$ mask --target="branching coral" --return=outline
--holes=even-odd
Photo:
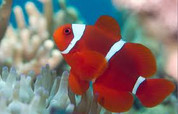
[[[55,71],[51,71],[48,65],[47,66],[42,68],[40,74],[37,76],[35,76],[35,73],[31,71],[25,76],[26,75],[21,75],[16,72],[15,68],[11,67],[10,72],[7,67],[3,67],[2,72],[2,76],[0,76],[0,109],[2,114],[21,114],[25,113],[30,114],[47,114],[51,111],[53,111],[53,108],[57,108],[59,110],[63,110],[66,112],[73,112],[91,114],[99,114],[100,111],[105,112],[107,112],[99,106],[93,98],[92,95],[91,90],[90,90],[85,94],[81,97],[75,95],[69,90],[68,89],[68,72],[66,71],[63,73],[61,77],[60,76],[56,76],[56,72]]]
[[[5,36],[2,41],[0,47],[0,63],[2,64],[13,65],[17,67],[21,71],[26,72],[30,70],[35,70],[37,74],[38,73],[41,66],[46,64],[46,63],[50,64],[53,68],[61,61],[61,57],[59,52],[56,50],[52,50],[52,49],[54,45],[52,41],[47,39],[49,38],[48,33],[46,29],[46,23],[45,18],[41,17],[39,13],[35,11],[35,7],[31,4],[27,4],[26,8],[29,14],[29,17],[30,23],[29,27],[25,27],[25,23],[22,17],[23,17],[22,9],[20,7],[16,7],[15,10],[16,17],[19,29],[20,30],[16,30],[9,26]]]
[[[52,32],[56,25],[60,25],[66,23],[75,22],[79,20],[78,17],[76,10],[75,9],[70,7],[66,7],[65,1],[59,3],[62,7],[55,15],[53,19],[53,14],[52,10],[50,11],[48,10],[52,8],[51,3],[51,1],[44,1],[45,10],[44,14],[40,13],[33,3],[31,2],[26,3],[25,9],[28,15],[29,25],[26,25],[25,19],[22,10],[23,9],[19,6],[15,6],[14,11],[18,28],[14,28],[10,25],[8,26],[7,31],[5,35],[0,43],[0,64],[3,65],[14,66],[21,72],[27,73],[29,70],[33,70],[37,73],[41,72],[40,71],[40,67],[46,64],[50,64],[51,68],[55,68],[60,62],[62,58],[58,50],[53,49],[54,45],[53,41],[49,40],[52,36]]]
[[[73,7],[71,6],[67,6],[66,1],[67,0],[58,0],[60,8],[60,10],[54,13],[52,6],[52,1],[50,0],[40,0],[44,5],[44,13],[45,17],[47,20],[48,30],[51,35],[53,33],[53,29],[64,24],[69,23],[82,23],[81,19],[79,19],[78,11]]]
[[[59,26],[64,24],[65,22],[65,24],[68,23],[82,23],[81,19],[80,21],[79,19],[77,10],[73,7],[69,6],[71,7],[67,7],[65,2],[67,1],[65,0],[59,0],[60,5],[61,9],[61,10],[56,13],[54,17],[54,20],[57,26],[58,25]],[[60,20],[62,21],[59,21]]]

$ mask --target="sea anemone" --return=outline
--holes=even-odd
[[[2,69],[2,73],[0,77],[0,109],[2,114],[21,114],[25,113],[32,114],[47,114],[54,111],[58,112],[62,111],[67,112],[75,112],[84,113],[89,114],[87,113],[95,114],[93,113],[99,114],[100,111],[105,112],[109,112],[101,108],[101,106],[99,106],[93,97],[92,92],[91,90],[88,90],[84,95],[80,96],[78,96],[71,92],[69,88],[68,87],[68,72],[66,71],[63,72],[62,76],[58,76],[56,75],[56,71],[52,70],[50,70],[49,65],[45,65],[47,66],[41,68],[40,74],[36,77],[35,72],[31,71],[26,75],[18,73],[14,67],[11,67],[10,71],[9,72],[8,67],[3,67]]]

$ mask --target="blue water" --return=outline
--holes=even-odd
[[[67,4],[68,6],[72,6],[76,8],[80,13],[80,17],[85,20],[86,24],[94,24],[97,18],[102,15],[109,15],[115,18],[119,23],[122,27],[122,17],[121,13],[118,13],[118,12],[113,6],[111,2],[111,0],[78,0],[67,0]],[[13,0],[13,7],[17,5],[20,5],[22,8],[28,25],[28,17],[24,9],[25,5],[26,2],[31,1],[35,3],[35,4],[38,8],[41,13],[43,10],[43,8],[42,3],[37,0]],[[56,2],[59,0],[51,0],[53,1],[54,11],[55,12],[59,10],[60,8],[59,4]],[[11,14],[10,22],[16,27],[15,18],[13,11]],[[2,1],[3,0],[0,0],[0,4]]]

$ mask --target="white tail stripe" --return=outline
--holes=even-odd
[[[80,40],[83,35],[83,34],[85,30],[86,25],[82,24],[72,24],[72,29],[74,36],[74,37],[68,46],[65,50],[60,53],[65,54],[66,54],[70,52],[73,47],[74,47],[78,40],[79,41]]]
[[[115,43],[110,49],[105,58],[106,58],[107,61],[109,61],[115,53],[119,51],[124,45],[126,42],[121,39],[121,40]]]
[[[140,76],[137,80],[132,90],[132,93],[135,94],[136,94],[137,90],[140,85],[145,79],[144,77]]]

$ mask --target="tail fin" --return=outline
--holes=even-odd
[[[137,91],[136,95],[144,106],[149,107],[153,107],[157,105],[163,101],[170,93],[174,91],[175,87],[175,85],[171,82],[165,79],[146,79],[139,87]]]

